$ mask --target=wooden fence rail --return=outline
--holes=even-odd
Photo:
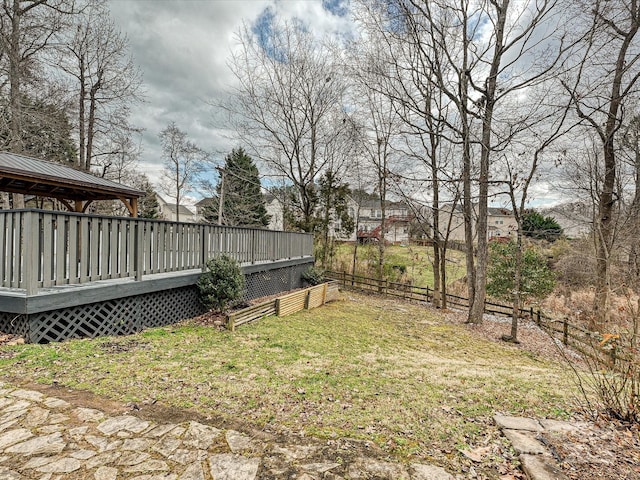
[[[206,260],[224,252],[243,264],[250,264],[311,256],[313,252],[313,236],[309,234],[153,220],[134,218],[109,217],[37,210],[0,211],[0,287],[26,289],[30,295],[40,288],[60,285],[79,284],[99,280],[132,277],[139,281],[144,275],[202,268]]]
[[[565,345],[571,346],[583,354],[614,367],[618,370],[625,371],[630,364],[638,367],[640,359],[637,351],[632,349],[619,346],[607,350],[597,349],[602,339],[600,332],[592,332],[580,326],[570,323],[567,318],[553,318],[545,314],[538,308],[529,307],[519,309],[519,317],[529,318],[555,338]],[[420,287],[407,284],[391,282],[343,272],[328,271],[325,276],[340,282],[343,287],[432,303],[434,291],[428,287]],[[487,313],[511,317],[513,313],[513,307],[509,305],[486,301],[484,311]],[[447,304],[469,308],[469,302],[467,298],[447,293]],[[622,338],[620,344],[624,345],[626,339]]]

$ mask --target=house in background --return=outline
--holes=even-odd
[[[205,223],[205,211],[207,208],[216,207],[217,203],[213,197],[205,197],[199,201],[194,205],[196,212],[196,218],[199,223]]]
[[[269,216],[269,222],[267,229],[271,230],[282,231],[284,230],[284,208],[281,199],[271,193],[267,193],[264,195],[266,211]]]
[[[505,238],[515,238],[517,234],[518,228],[516,220],[513,211],[503,208],[488,207],[488,216],[487,220],[488,230],[488,239]]]
[[[488,207],[487,228],[487,233],[488,239],[505,238],[514,238],[518,229],[516,220],[512,211],[504,208]],[[450,241],[461,242],[465,242],[464,221],[464,217],[462,205],[444,204],[439,210],[439,220],[440,230],[444,233],[449,225],[449,233],[448,238]],[[474,204],[474,216],[473,220],[474,230],[473,236],[475,241],[477,241],[475,227],[477,216],[477,204]]]
[[[347,238],[342,238],[342,240],[364,243],[381,240],[382,212],[380,200],[368,199],[358,202],[353,198],[349,198],[349,214],[357,224],[354,232]],[[410,239],[410,228],[413,217],[410,206],[403,202],[386,201],[385,206],[385,229],[384,236],[385,242],[397,244],[407,244]]]
[[[266,227],[266,229],[278,231],[284,231],[283,208],[281,201],[275,196],[269,193],[264,194],[265,206],[270,219],[269,223]],[[197,222],[201,223],[205,223],[204,213],[205,209],[213,206],[216,210],[213,211],[217,213],[217,199],[213,197],[205,197],[199,201],[194,205]],[[217,216],[214,216],[213,223],[217,223]]]
[[[175,203],[170,203],[160,196],[156,195],[158,202],[158,215],[160,219],[171,221],[177,221],[176,207]],[[198,217],[195,210],[195,206],[179,205],[179,222],[198,223]]]
[[[593,206],[584,202],[576,201],[578,202],[567,203],[540,209],[540,213],[545,216],[551,216],[556,220],[563,230],[564,235],[570,238],[583,238],[592,234],[593,220]]]

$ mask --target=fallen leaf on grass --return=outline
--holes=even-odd
[[[483,461],[484,457],[491,451],[491,448],[487,446],[483,447],[479,447],[475,449],[471,450],[465,450],[461,452],[464,456],[475,462],[479,463]]]

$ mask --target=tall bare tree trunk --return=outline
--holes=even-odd
[[[80,89],[78,100],[78,104],[79,112],[78,117],[79,151],[78,166],[83,170],[86,163],[86,135],[85,112],[85,103],[86,91],[84,58],[81,58],[80,65],[79,85]]]
[[[378,279],[382,281],[384,274],[385,249],[386,247],[385,243],[386,217],[386,175],[384,170],[386,167],[386,160],[382,165],[383,169],[382,173],[379,171],[378,185],[380,196],[381,218],[379,239],[378,246],[378,264],[377,269]]]
[[[10,135],[9,148],[12,153],[20,154],[24,153],[24,146],[22,134],[22,100],[21,96],[22,70],[20,50],[21,21],[22,13],[20,9],[20,4],[18,0],[14,0],[13,5],[13,14],[11,19],[12,29],[10,37],[9,62],[10,102]],[[24,196],[21,194],[12,193],[13,208],[25,208]]]
[[[82,167],[85,171],[90,171],[91,167],[93,152],[93,146],[96,127],[95,128],[96,118],[96,114],[97,104],[96,95],[100,88],[100,82],[98,81],[91,89],[90,94],[88,124],[87,122],[86,143],[86,156],[84,164]]]
[[[433,248],[434,258],[434,291],[433,304],[435,307],[446,308],[446,294],[445,289],[446,279],[444,274],[446,261],[445,254],[446,245],[443,245],[439,219],[440,202],[439,183],[438,152],[439,139],[436,133],[431,116],[426,119],[431,128],[429,134],[430,162],[432,181],[433,198],[432,203]],[[429,97],[429,105],[431,103]]]
[[[484,108],[482,130],[479,189],[478,218],[476,228],[478,245],[476,275],[476,282],[473,302],[469,312],[468,322],[481,324],[484,312],[486,292],[488,256],[488,227],[487,223],[488,211],[488,196],[490,157],[492,149],[491,144],[493,115],[496,98],[497,79],[503,52],[504,32],[510,0],[502,0],[502,4],[494,3],[497,15],[495,30],[495,41],[494,52],[490,70],[484,91]]]
[[[609,322],[610,314],[611,266],[611,250],[613,246],[613,226],[614,206],[617,201],[614,197],[617,177],[617,164],[615,151],[614,138],[620,125],[619,112],[622,102],[621,92],[622,88],[622,79],[627,69],[627,53],[640,25],[640,16],[637,3],[633,2],[632,20],[630,28],[626,33],[617,57],[603,141],[604,179],[598,206],[598,221],[597,256],[596,267],[597,279],[594,309],[598,321],[605,325]]]
[[[466,248],[465,256],[466,262],[467,289],[469,301],[469,311],[471,311],[475,299],[476,277],[476,270],[474,252],[474,219],[471,186],[472,168],[469,113],[467,109],[467,103],[469,99],[469,78],[466,72],[469,67],[468,50],[469,46],[467,26],[466,10],[462,9],[464,13],[463,32],[463,38],[464,42],[462,72],[459,76],[460,90],[459,108],[461,119],[461,132],[463,147],[463,201],[464,233]],[[452,209],[451,216],[455,213]]]

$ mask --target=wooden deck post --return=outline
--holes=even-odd
[[[253,264],[257,263],[256,262],[256,230],[252,228],[250,239],[251,239],[250,248],[250,257],[251,255],[250,262]]]
[[[40,236],[38,220],[38,214],[34,212],[25,212],[23,220],[24,222],[23,255],[24,261],[23,265],[24,271],[22,272],[27,296],[35,295],[38,290],[39,258],[40,260],[39,243]]]
[[[142,280],[143,266],[143,256],[144,252],[143,239],[143,234],[144,226],[141,221],[137,221],[135,225],[135,229],[136,229],[134,246],[135,268],[135,280],[138,281]]]

